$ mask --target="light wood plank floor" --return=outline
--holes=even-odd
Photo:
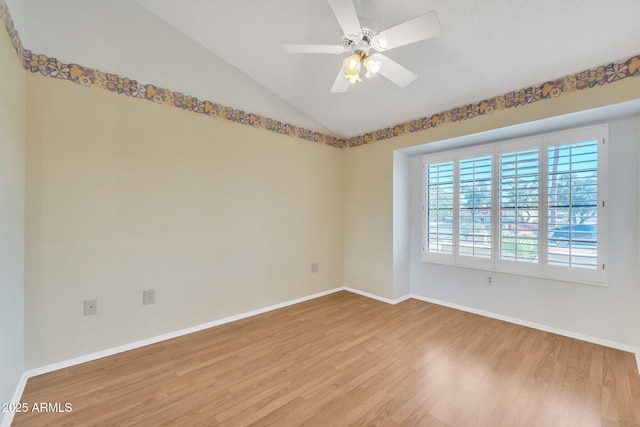
[[[162,425],[201,426],[225,425],[324,426],[376,425],[395,426],[595,426],[640,425],[640,381],[633,354],[415,300],[408,300],[394,306],[346,292],[340,292],[322,298],[29,379],[22,402],[72,402],[71,413],[17,413],[13,426],[158,426]]]

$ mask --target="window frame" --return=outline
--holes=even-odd
[[[534,277],[600,286],[608,286],[608,212],[607,208],[609,155],[608,151],[609,123],[595,125],[483,144],[475,146],[422,155],[422,252],[421,261],[430,263],[441,264]],[[597,140],[597,262],[596,269],[553,265],[549,264],[548,185],[549,170],[548,157],[548,147],[562,146]],[[501,188],[500,171],[502,154],[538,149],[538,263],[501,259],[500,221],[501,209],[500,200]],[[480,258],[459,254],[460,234],[460,160],[491,155],[492,178],[491,183],[491,259]],[[453,161],[454,184],[453,195],[453,219],[452,254],[446,254],[429,252],[427,244],[428,216],[427,165]]]

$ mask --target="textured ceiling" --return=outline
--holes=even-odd
[[[353,86],[344,94],[329,93],[344,56],[325,54],[296,55],[284,53],[282,43],[339,44],[340,28],[326,0],[188,0],[120,0],[111,4],[137,4],[172,26],[176,29],[251,78],[320,125],[320,130],[342,137],[350,137],[432,114],[546,81],[640,53],[640,1],[636,0],[492,0],[480,1],[458,0],[354,0],[360,16],[373,20],[383,30],[431,10],[437,11],[442,29],[441,36],[385,52],[388,56],[418,75],[417,79],[404,89],[379,76]],[[27,0],[28,48],[37,49],[39,42],[48,49],[45,32],[38,33],[38,22],[55,21],[50,4],[55,3],[61,16],[74,9],[79,15],[73,19],[82,20],[79,10],[86,10],[89,4],[104,8],[104,3],[83,1],[82,8],[73,0],[39,1]],[[269,116],[298,125],[307,125],[276,105]],[[68,61],[82,61],[82,54],[67,50]],[[184,73],[207,74],[208,70],[185,66]],[[118,71],[122,64],[99,64],[106,70]],[[127,31],[145,36],[144,26],[132,29],[127,25]],[[166,88],[180,89],[179,82],[162,81]],[[230,106],[244,109],[227,96],[223,101]],[[58,24],[55,30],[73,32],[73,28]],[[95,43],[85,32],[83,36],[87,43]],[[38,17],[38,8],[49,10]],[[108,23],[117,32],[118,24]],[[119,16],[125,19],[126,7]],[[119,19],[115,13],[109,19]],[[140,60],[146,59],[141,51]]]

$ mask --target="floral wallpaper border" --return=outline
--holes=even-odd
[[[443,112],[354,137],[343,139],[310,130],[273,119],[250,113],[220,104],[149,84],[142,84],[132,79],[71,63],[67,64],[42,54],[35,54],[23,47],[18,34],[15,29],[5,0],[0,0],[0,14],[13,45],[26,70],[46,76],[66,80],[88,87],[93,86],[116,93],[215,117],[339,148],[346,148],[359,146],[396,137],[404,134],[419,132],[448,123],[453,123],[492,113],[496,111],[519,107],[547,99],[559,97],[563,94],[609,84],[626,78],[640,75],[640,55],[604,65],[516,91],[459,107]]]
[[[573,74],[551,81],[470,104],[394,126],[350,138],[345,141],[345,147],[351,147],[358,146],[399,136],[404,134],[417,132],[455,122],[471,119],[478,116],[490,114],[496,111],[519,107],[547,99],[559,97],[563,94],[605,85],[627,78],[640,75],[640,54],[630,58]]]
[[[17,54],[20,59],[23,55],[23,47],[18,33],[14,26],[14,24],[5,1],[6,0],[0,0],[0,18],[3,22],[12,44],[15,49]]]
[[[71,63],[67,64],[59,61],[55,58],[35,54],[25,49],[23,55],[23,67],[33,73],[39,73],[44,76],[66,80],[88,87],[93,86],[130,97],[143,99],[160,104],[164,104],[195,113],[200,113],[213,117],[217,117],[237,123],[265,129],[274,132],[298,137],[302,139],[340,148],[344,148],[344,140],[273,119],[254,114],[206,100],[201,100],[196,97],[149,84],[143,84],[132,79]]]

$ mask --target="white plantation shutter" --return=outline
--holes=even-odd
[[[430,155],[423,156],[424,218],[423,261],[433,262],[600,285],[606,283],[606,200],[608,155],[606,141],[609,126],[605,124]]]
[[[492,155],[460,160],[459,165],[459,185],[458,194],[459,200],[458,217],[459,231],[458,235],[459,241],[458,252],[460,256],[490,259],[492,254]]]
[[[604,266],[604,233],[601,225],[604,220],[604,193],[606,177],[602,172],[602,158],[606,152],[603,148],[605,143],[603,133],[593,132],[587,133],[583,132],[565,137],[550,137],[547,146],[547,179],[548,185],[547,196],[548,200],[547,219],[548,238],[546,246],[547,254],[547,272],[551,275],[563,274],[570,278],[591,277],[595,274],[601,277]]]
[[[554,264],[596,269],[597,265],[597,209],[598,205],[597,182],[597,156],[598,140],[570,145],[548,147],[549,170],[548,203],[549,249],[549,263]]]
[[[500,257],[509,260],[534,263],[538,261],[538,236],[539,184],[538,149],[502,154],[500,158],[500,228],[501,232]]]
[[[449,161],[434,163],[427,163],[423,165],[425,187],[426,187],[425,211],[426,217],[425,231],[426,243],[423,251],[432,255],[441,254],[453,256],[453,230],[454,194],[454,161]]]

